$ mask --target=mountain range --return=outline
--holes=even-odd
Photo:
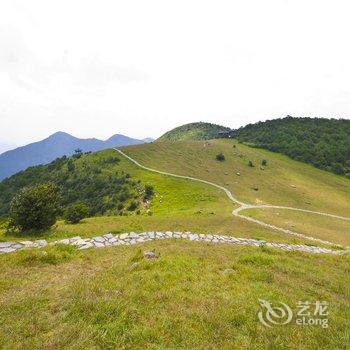
[[[72,155],[76,149],[80,149],[84,152],[92,151],[93,152],[108,148],[146,143],[153,141],[150,138],[143,140],[134,139],[123,135],[117,134],[104,141],[95,138],[81,139],[64,132],[57,132],[47,138],[38,142],[32,143],[0,154],[0,181],[31,166],[42,164],[46,164],[54,160],[59,157]]]

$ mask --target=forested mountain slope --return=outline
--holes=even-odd
[[[239,141],[251,144],[255,146],[284,154],[296,160],[302,161],[313,165],[319,168],[350,177],[350,120],[338,119],[306,118],[293,118],[289,116],[285,118],[265,121],[254,124],[250,124],[237,130],[236,134]]]
[[[120,159],[116,156],[107,156],[104,152],[92,154],[76,155],[69,158],[65,156],[57,159],[49,164],[32,167],[0,182],[0,215],[8,215],[12,198],[23,187],[50,182],[56,184],[59,188],[62,198],[62,207],[77,201],[81,201],[88,205],[91,215],[112,213],[121,215],[128,211],[134,211],[139,209],[145,195],[145,186],[142,185],[140,180],[137,180],[118,166]]]

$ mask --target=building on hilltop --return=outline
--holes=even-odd
[[[222,131],[218,132],[218,138],[232,138],[236,136],[236,134],[237,130],[233,129],[226,131]]]

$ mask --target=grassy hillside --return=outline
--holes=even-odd
[[[296,207],[327,212],[344,216],[350,216],[350,180],[318,170],[311,166],[291,160],[284,156],[259,149],[251,148],[231,140],[213,140],[211,141],[191,141],[172,143],[163,142],[126,148],[126,152],[144,164],[154,168],[184,175],[189,175],[209,180],[227,187],[241,200],[253,204],[271,204]],[[231,215],[233,204],[228,200],[223,192],[207,185],[186,180],[176,179],[142,170],[112,150],[86,155],[79,160],[89,169],[103,163],[103,174],[129,173],[130,179],[140,186],[154,186],[155,196],[147,205],[147,210],[141,206],[140,216],[136,211],[125,210],[123,216],[114,216],[88,219],[78,225],[65,225],[61,220],[56,227],[42,234],[50,239],[78,235],[89,236],[110,231],[115,232],[153,230],[188,230],[205,233],[216,232],[245,237],[259,238],[269,241],[304,242],[291,236],[247,222]],[[263,212],[266,217],[265,221],[287,228],[323,239],[330,240],[335,243],[350,244],[347,233],[350,229],[348,221],[310,216],[310,214],[288,212],[271,217],[272,209],[255,212],[260,219]],[[218,162],[214,157],[221,152],[225,155],[226,161]],[[262,171],[259,165],[262,159],[267,159],[267,164]],[[11,238],[1,230],[0,239],[5,240]],[[118,156],[119,162],[106,161]],[[255,167],[248,167],[248,160],[252,160]]]
[[[240,144],[233,140],[213,140],[200,142],[188,141],[174,144],[166,142],[151,144],[139,147],[128,147],[123,150],[143,164],[158,169],[184,175],[188,175],[212,181],[229,188],[236,197],[242,201],[253,204],[269,204],[294,207],[331,213],[343,216],[350,217],[350,181],[343,177],[319,170],[309,165],[292,160],[285,156],[260,149],[253,148]],[[347,233],[350,229],[348,221],[316,217],[313,221],[313,237],[325,237],[323,224],[325,220],[329,223],[330,237],[339,236],[338,242],[349,241]],[[298,213],[294,223],[289,223],[295,225],[300,221],[310,220],[310,215],[305,213]],[[274,217],[273,223],[280,223],[281,228],[285,226],[285,220]],[[215,159],[217,154],[222,152],[225,156],[225,161],[220,162]],[[261,167],[261,163],[263,159],[267,160],[267,166]],[[247,166],[250,159],[255,167]],[[284,215],[292,214],[289,212]]]
[[[313,214],[287,210],[271,209],[266,210],[258,209],[250,209],[240,212],[243,214],[277,226],[310,236],[317,237],[323,240],[328,240],[335,243],[350,247],[350,221],[340,220]]]
[[[322,211],[346,216],[350,216],[350,181],[340,176],[316,169],[309,165],[292,160],[285,156],[260,149],[252,148],[242,144],[238,144],[235,140],[221,139],[206,141],[190,141],[173,143],[165,142],[122,148],[125,152],[133,157],[142,164],[161,170],[176,173],[182,175],[188,175],[212,181],[229,188],[238,199],[251,204],[269,204],[291,206],[307,209]],[[225,161],[221,162],[216,160],[216,155],[222,152],[225,156]],[[261,163],[264,158],[267,162],[267,166],[261,168]],[[247,166],[250,159],[255,167]],[[257,192],[254,187],[258,188]]]
[[[166,133],[160,137],[157,141],[174,141],[195,140],[205,140],[212,139],[217,137],[220,131],[225,131],[229,130],[229,128],[214,124],[201,122],[192,123],[181,126],[171,130]]]
[[[141,249],[147,251],[155,249],[160,255],[160,259],[153,261],[142,259],[138,246],[123,246],[77,252],[73,247],[47,247],[40,251],[24,251],[13,254],[0,256],[1,281],[0,286],[0,348],[47,349],[213,349],[346,349],[349,343],[348,321],[349,317],[350,284],[349,256],[320,256],[235,246],[213,246],[192,242],[158,241],[145,244]],[[323,300],[329,302],[329,327],[288,325],[268,328],[258,322],[259,299],[286,303],[297,312],[297,302]],[[225,273],[224,269],[233,269]]]
[[[259,147],[284,154],[294,159],[306,162],[322,169],[346,176],[350,178],[350,120],[344,120],[313,118],[296,118],[288,117],[286,118],[273,120],[251,124],[241,128],[237,132],[237,136],[240,141],[249,143]]]
[[[120,233],[128,231],[161,230],[179,230],[208,233],[219,233],[242,237],[248,237],[262,239],[267,241],[301,243],[308,243],[308,241],[295,238],[245,221],[239,218],[233,217],[231,213],[234,206],[221,190],[199,183],[187,180],[176,179],[146,171],[141,169],[112,150],[108,150],[86,155],[81,159],[88,166],[101,163],[106,164],[105,159],[118,156],[119,162],[107,164],[103,169],[106,174],[110,173],[123,172],[136,182],[140,181],[143,186],[149,185],[153,187],[155,193],[148,206],[149,213],[142,209],[139,216],[136,211],[125,211],[124,215],[104,216],[86,219],[77,225],[69,225],[59,220],[56,226],[49,230],[37,233],[31,232],[29,238],[45,238],[50,240],[78,235],[82,237],[89,237],[108,232]],[[0,241],[24,239],[29,237],[27,233],[14,235],[7,233],[0,227]]]

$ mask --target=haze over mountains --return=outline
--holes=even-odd
[[[8,143],[9,142],[4,142],[0,140],[0,154],[1,154],[7,151],[14,149],[16,146],[16,145]]]
[[[117,134],[104,141],[95,138],[81,139],[64,132],[58,132],[41,141],[29,144],[6,152],[0,155],[0,181],[3,179],[12,175],[31,166],[48,163],[59,157],[72,155],[76,149],[80,149],[84,152],[92,151],[93,152],[108,148],[146,143],[152,141],[152,139],[138,140],[123,135]]]

